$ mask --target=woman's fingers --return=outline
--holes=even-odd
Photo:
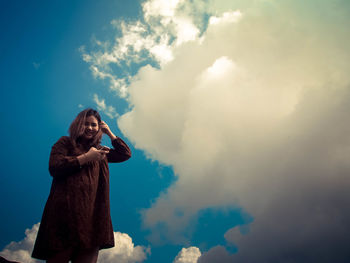
[[[104,159],[107,153],[109,153],[109,150],[98,150],[100,154],[100,160]]]
[[[109,131],[109,127],[106,122],[102,121],[101,121],[100,125],[101,129],[104,133],[107,133]]]
[[[102,154],[106,154],[110,152],[106,150],[105,150],[100,150],[101,155]]]

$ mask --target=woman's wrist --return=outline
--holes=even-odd
[[[81,166],[87,162],[88,162],[86,153],[82,154],[78,156],[77,157],[78,160],[80,165]]]
[[[111,141],[112,141],[117,138],[110,130],[107,135],[110,137]]]

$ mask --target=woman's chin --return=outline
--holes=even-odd
[[[94,136],[92,135],[85,135],[82,137],[86,140],[89,140],[93,139]]]

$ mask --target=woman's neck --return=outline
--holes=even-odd
[[[84,150],[88,150],[92,145],[93,140],[91,139],[86,139],[81,137],[81,139],[80,137],[77,141],[77,144]]]

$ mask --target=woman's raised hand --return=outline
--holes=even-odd
[[[101,129],[103,133],[107,134],[108,135],[111,131],[108,125],[103,121],[101,121],[100,126]]]
[[[103,121],[101,121],[100,126],[101,129],[103,133],[109,136],[111,140],[114,140],[116,137],[110,129],[108,125]]]

